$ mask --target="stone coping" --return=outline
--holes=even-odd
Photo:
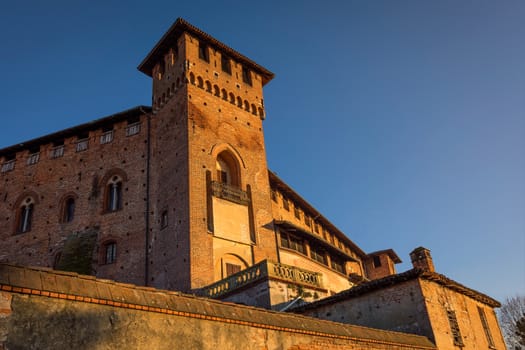
[[[0,264],[0,291],[14,293],[53,298],[118,307],[183,317],[187,317],[279,331],[368,343],[375,343],[413,347],[417,349],[437,349],[426,337],[410,334],[382,330],[332,322],[294,314],[273,311],[203,298],[172,291],[160,290],[149,287],[143,287],[101,279],[89,276],[43,268],[25,267],[7,264]]]

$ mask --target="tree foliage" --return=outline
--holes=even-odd
[[[520,350],[525,349],[525,295],[518,295],[518,296],[507,298],[500,309],[499,314],[502,331],[509,350]]]

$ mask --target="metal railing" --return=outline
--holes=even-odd
[[[264,278],[272,278],[312,287],[322,288],[322,279],[320,273],[305,270],[292,266],[265,260],[257,264],[244,270],[229,276],[228,277],[201,289],[201,293],[205,296],[212,298],[216,298],[231,292],[248,284]]]

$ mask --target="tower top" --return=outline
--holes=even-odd
[[[176,47],[178,38],[185,32],[189,33],[210,46],[225,52],[230,56],[248,67],[255,72],[261,75],[263,84],[264,85],[274,78],[274,74],[265,68],[221,42],[211,36],[188,22],[182,18],[178,18],[139,65],[138,70],[151,77],[153,68],[158,61],[162,57],[168,52],[170,48]]]

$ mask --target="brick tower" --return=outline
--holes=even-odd
[[[269,183],[262,125],[265,114],[263,99],[263,86],[273,78],[272,73],[182,19],[178,19],[137,68],[153,79],[153,104],[151,156],[151,207],[149,213],[154,224],[159,226],[159,230],[150,229],[148,260],[148,284],[164,288],[187,291],[202,287],[265,259],[277,259],[276,239],[273,225]]]

